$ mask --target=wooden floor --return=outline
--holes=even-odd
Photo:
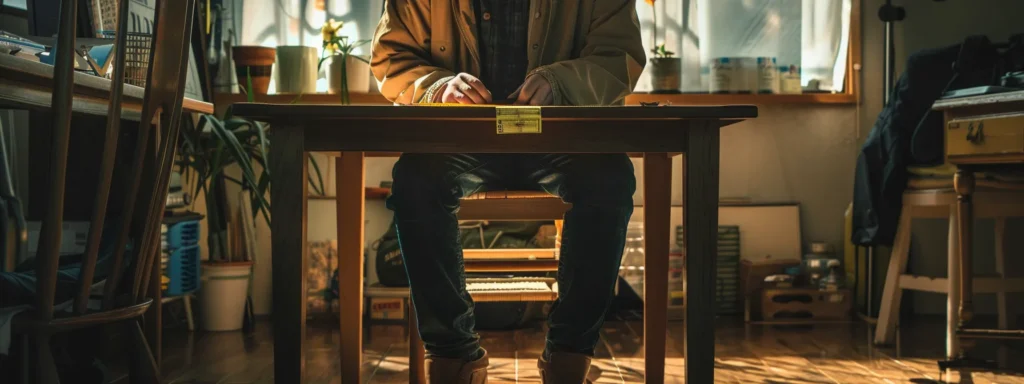
[[[717,331],[716,362],[716,383],[941,383],[936,363],[943,351],[942,323],[932,322],[903,328],[897,349],[881,349],[870,347],[870,329],[861,323],[795,328],[778,328],[760,325],[746,326],[738,321],[724,320]],[[273,383],[271,325],[264,320],[253,334],[247,336],[240,332],[210,333],[168,330],[165,336],[163,372],[165,383]],[[543,347],[543,323],[518,330],[482,332],[483,344],[490,352],[490,383],[539,383],[536,361]],[[642,325],[634,321],[609,321],[603,330],[595,364],[602,372],[599,383],[642,383]],[[371,383],[407,383],[407,348],[405,327],[397,325],[373,325],[365,333],[364,377]],[[310,324],[306,371],[310,383],[339,383],[338,333],[334,324]],[[673,323],[670,334],[667,383],[683,383],[682,323]],[[973,373],[974,383],[1024,383],[1024,373]],[[1024,361],[1024,346],[1014,345],[1001,351],[1006,359],[1020,367]],[[944,382],[972,382],[947,375]],[[996,359],[996,347],[984,347]]]

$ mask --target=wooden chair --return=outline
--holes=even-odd
[[[544,192],[526,191],[495,191],[475,194],[462,200],[458,216],[461,221],[491,220],[496,221],[528,221],[554,220],[556,229],[556,249],[536,249],[464,250],[464,263],[466,272],[550,272],[558,270],[558,246],[560,239],[563,216],[571,206],[559,198]],[[417,329],[416,314],[411,304],[409,308],[408,324],[410,337],[409,350],[410,372],[409,383],[420,384],[426,383],[425,360],[425,350]],[[518,292],[470,293],[475,302],[542,301],[551,301],[557,297],[557,289],[552,292]]]
[[[42,223],[35,263],[36,297],[33,311],[19,313],[13,320],[13,334],[24,336],[24,349],[33,348],[33,353],[23,355],[22,362],[34,362],[34,382],[47,384],[59,381],[49,341],[54,334],[120,323],[131,336],[131,382],[159,382],[159,369],[139,323],[140,318],[160,296],[159,274],[160,221],[164,207],[170,170],[176,147],[181,113],[195,0],[158,0],[141,123],[132,142],[123,143],[131,153],[124,177],[124,190],[111,197],[120,128],[121,104],[124,84],[126,33],[117,33],[116,54],[107,125],[105,129],[89,231],[69,310],[55,310],[65,193],[65,183],[72,112],[71,108],[75,74],[73,69],[78,0],[62,0],[60,12],[61,18],[55,51],[54,88],[51,108],[53,117],[49,166],[49,190],[45,193],[46,211]],[[112,264],[98,303],[92,299],[103,228],[113,229]],[[125,30],[128,22],[128,0],[120,0],[118,31]],[[148,326],[158,332],[159,313]],[[128,240],[132,238],[131,257],[125,257]],[[122,287],[123,276],[131,277]],[[108,209],[110,201],[119,203]]]
[[[906,273],[910,247],[913,220],[918,218],[949,219],[949,230],[947,260],[948,269],[947,276],[956,276],[960,273],[957,228],[956,194],[952,188],[952,178],[912,178],[903,197],[903,206],[886,278],[874,340],[875,344],[891,344],[895,338],[903,289],[947,294],[947,357],[954,358],[960,352],[955,333],[958,322],[959,288],[957,278],[919,276]],[[1006,245],[1006,218],[1024,217],[1024,183],[989,180],[978,180],[977,191],[974,195],[975,219],[995,219],[995,252],[997,276],[983,276],[974,279],[975,293],[996,293],[1000,328],[1006,330],[1010,322],[1010,316],[1006,294],[1010,292],[1024,292],[1024,278],[1009,278],[1005,277]]]

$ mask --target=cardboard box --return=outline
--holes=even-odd
[[[370,315],[371,319],[380,320],[400,320],[405,318],[405,298],[383,297],[370,297]]]
[[[850,319],[853,298],[851,291],[847,289],[842,289],[834,291],[822,291],[815,289],[789,288],[791,289],[766,289],[762,296],[761,305],[762,320],[766,322],[795,322],[841,321]]]

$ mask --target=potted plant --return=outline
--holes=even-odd
[[[269,148],[267,125],[231,115],[229,109],[228,115],[222,120],[210,115],[201,115],[197,125],[184,127],[181,135],[178,165],[183,178],[194,187],[194,196],[204,196],[206,211],[206,232],[209,258],[203,265],[203,282],[200,290],[201,322],[205,330],[228,331],[241,329],[247,314],[251,314],[251,301],[249,297],[253,262],[251,242],[243,241],[243,231],[252,230],[252,222],[261,216],[269,226],[271,218],[269,212],[270,205],[267,196],[272,177],[267,166],[267,155]],[[229,182],[242,187],[238,205],[242,212],[251,212],[252,216],[239,221],[236,210],[230,210],[226,188]],[[310,174],[310,181],[317,193],[323,194],[323,180],[314,162],[315,179]],[[229,176],[225,171],[236,165],[240,170],[240,177]],[[251,88],[252,78],[247,76],[246,83]],[[248,93],[249,101],[253,99],[252,93]]]
[[[323,67],[327,62],[327,78],[329,92],[340,94],[342,104],[350,104],[349,92],[351,87],[365,91],[369,90],[369,63],[367,59],[352,54],[354,49],[368,43],[369,40],[350,42],[348,36],[338,35],[344,23],[330,18],[321,29],[323,41],[323,49],[318,67]]]
[[[272,69],[275,59],[276,52],[274,48],[255,46],[235,46],[231,48],[232,54],[232,59],[235,65],[236,75],[238,79],[249,78],[250,80],[243,91],[249,94],[255,93],[265,95],[268,91],[271,78]]]
[[[678,93],[681,82],[681,77],[682,63],[680,58],[674,57],[675,53],[667,50],[664,43],[657,45],[657,16],[655,0],[646,0],[644,1],[652,7],[652,17],[653,23],[651,31],[651,53],[655,56],[649,59],[651,73],[651,87],[653,93]]]

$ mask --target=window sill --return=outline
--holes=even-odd
[[[856,98],[853,94],[839,93],[834,94],[822,93],[794,94],[662,94],[636,93],[627,97],[626,105],[636,105],[640,103],[656,102],[667,105],[720,105],[735,104],[756,105],[811,104],[851,105],[856,103]],[[340,104],[340,95],[323,93],[313,94],[279,94],[259,95],[255,97],[255,102],[281,104],[295,103],[310,104]],[[352,104],[391,104],[382,95],[358,92],[350,92],[350,100]],[[247,102],[246,96],[242,94],[233,94],[217,93],[214,102],[219,110],[235,103]]]
[[[798,104],[846,104],[851,105],[856,103],[856,98],[853,94],[838,93],[834,94],[824,93],[794,94],[663,94],[635,93],[627,97],[626,104],[633,105],[641,103],[657,102],[669,105],[716,105],[735,104],[758,105]]]

